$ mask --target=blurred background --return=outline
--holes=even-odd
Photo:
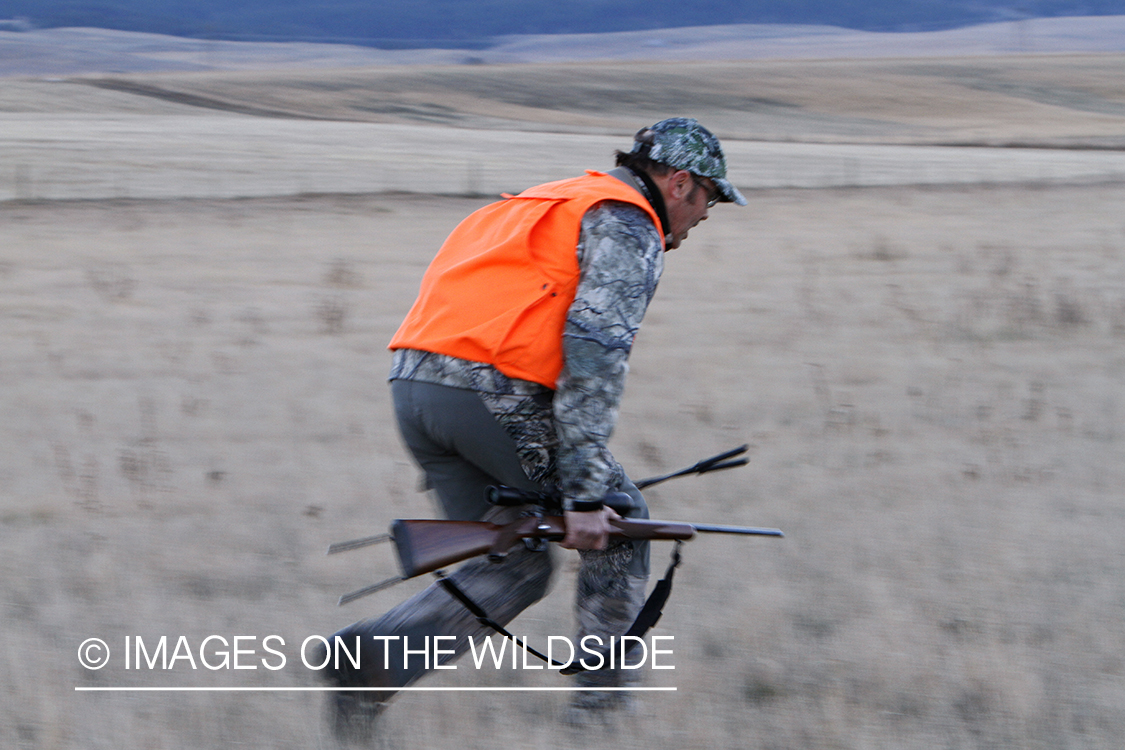
[[[732,5],[599,4],[415,3],[408,9],[317,4],[137,3],[0,2],[0,534],[1,746],[17,748],[333,747],[319,693],[86,693],[76,687],[315,687],[315,675],[299,664],[300,641],[384,611],[426,583],[416,580],[337,610],[336,597],[396,572],[387,548],[324,557],[328,543],[383,532],[392,519],[435,515],[390,419],[386,347],[441,240],[464,216],[506,192],[608,166],[638,128],[669,116],[695,116],[723,139],[733,180],[749,197],[749,207],[722,206],[672,255],[640,335],[612,450],[633,477],[663,473],[748,442],[749,467],[662,485],[647,494],[655,518],[784,528],[785,540],[708,538],[691,541],[658,634],[674,636],[675,668],[645,678],[677,692],[644,694],[636,711],[597,731],[570,733],[556,720],[567,696],[547,693],[413,693],[398,697],[372,744],[379,747],[908,748],[1118,748],[1125,729],[1122,385],[1125,381],[1125,15],[1120,3]],[[187,639],[282,636],[285,670],[124,669],[125,637]],[[515,623],[534,643],[571,632],[575,556],[562,552],[553,592]],[[428,681],[433,686],[558,686],[558,675],[464,667]],[[75,653],[89,637],[105,639],[113,655],[104,670],[83,669]]]

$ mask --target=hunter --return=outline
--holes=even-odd
[[[648,541],[607,542],[608,519],[617,514],[602,503],[608,492],[626,492],[634,502],[629,517],[648,518],[644,499],[606,447],[616,421],[634,339],[662,272],[664,252],[678,248],[718,202],[746,205],[746,200],[728,180],[724,154],[716,137],[693,119],[672,117],[638,131],[631,152],[617,152],[617,168],[534,187],[472,213],[449,236],[424,275],[419,296],[392,340],[391,390],[400,433],[448,519],[506,522],[520,511],[487,504],[486,487],[501,485],[558,496],[567,529],[562,545],[581,555],[576,598],[578,638],[621,636],[639,613],[649,572]],[[362,635],[361,669],[353,669],[346,660],[325,674],[334,686],[388,687],[386,692],[335,692],[336,730],[346,732],[378,712],[397,687],[407,686],[427,672],[421,653],[404,666],[401,635],[418,645],[424,636],[457,636],[453,650],[462,654],[470,636],[478,640],[493,632],[436,583],[380,617],[358,622],[336,633],[350,642]],[[449,577],[496,621],[504,625],[546,594],[553,565],[545,545],[519,545],[499,564],[482,558],[468,562]],[[582,726],[628,704],[627,692],[590,690],[576,693],[563,720]],[[632,673],[604,670],[578,673],[580,687],[625,686]]]

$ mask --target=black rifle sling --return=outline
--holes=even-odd
[[[671,593],[675,570],[681,562],[680,549],[682,542],[676,539],[671,555],[671,560],[663,578],[657,582],[638,615],[625,634],[627,636],[640,638],[660,620],[664,606]],[[606,668],[607,661],[603,658],[598,669],[591,669],[582,664],[580,660],[561,670],[561,674],[568,675],[584,671],[597,671]],[[631,645],[621,657],[623,658],[634,650]],[[608,650],[603,650],[600,652],[604,658]]]
[[[438,583],[473,614],[479,622],[503,636],[554,668],[560,669],[560,674],[569,675],[585,671],[597,671],[607,668],[609,661],[603,657],[608,651],[594,652],[603,655],[599,668],[591,668],[584,665],[582,659],[572,663],[568,666],[550,659],[513,635],[501,625],[490,618],[483,608],[474,601],[451,579],[445,576],[442,571],[435,571]],[[624,635],[640,638],[659,621],[671,592],[675,569],[679,566],[681,559],[679,548],[683,542],[676,540],[671,555],[671,561],[662,579],[657,582],[631,626]]]
[[[465,606],[477,619],[480,623],[490,628],[518,645],[522,645],[525,650],[551,666],[557,668],[566,666],[555,662],[531,647],[525,641],[521,642],[501,625],[490,618],[483,608],[468,596],[452,579],[445,576],[442,571],[435,571],[438,582],[442,587]]]

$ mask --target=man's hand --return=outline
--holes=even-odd
[[[619,515],[609,507],[604,507],[600,510],[584,512],[564,511],[566,534],[560,545],[564,548],[582,550],[604,550],[608,544],[608,536],[612,529],[609,523],[609,519],[620,519]]]

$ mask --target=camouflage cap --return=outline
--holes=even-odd
[[[720,192],[719,200],[743,206],[747,204],[746,198],[726,179],[726,162],[720,143],[714,135],[692,118],[668,118],[637,132],[632,152],[677,169],[682,169],[713,180]]]

